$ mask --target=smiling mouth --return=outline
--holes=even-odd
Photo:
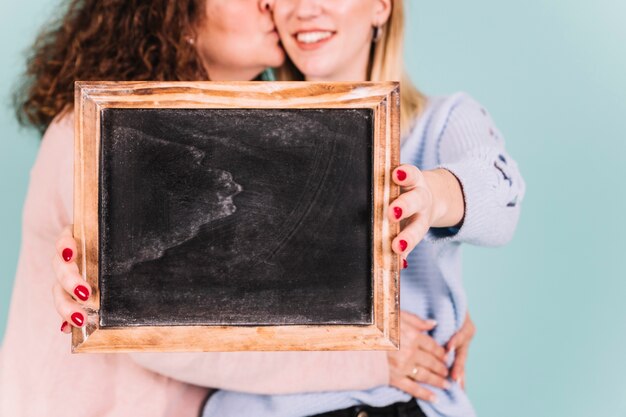
[[[299,46],[305,49],[309,49],[314,48],[321,45],[331,39],[336,33],[332,31],[320,31],[308,31],[298,32],[293,35]]]

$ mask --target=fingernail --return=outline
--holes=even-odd
[[[400,219],[402,216],[402,209],[399,207],[394,207],[393,210],[394,215],[396,219]]]
[[[62,252],[62,256],[64,260],[64,261],[68,262],[72,259],[73,253],[73,251],[69,248],[65,248]]]
[[[407,241],[405,240],[400,240],[399,243],[400,248],[403,252],[407,249],[408,245]]]
[[[430,326],[433,327],[437,325],[437,321],[432,319],[428,319],[427,321],[426,319],[426,323]]]
[[[403,259],[403,269],[406,269],[408,267],[408,263],[406,259]]]
[[[403,170],[397,170],[396,172],[397,178],[399,181],[403,181],[406,179],[407,175],[405,171]]]
[[[84,322],[84,318],[82,314],[78,312],[76,312],[71,315],[72,322],[73,321],[78,327],[82,327],[82,326]]]
[[[429,401],[435,404],[438,402],[438,398],[434,395],[430,396],[430,397]]]
[[[87,288],[83,285],[79,285],[74,289],[74,294],[81,300],[86,302],[89,297],[89,292]]]
[[[461,378],[460,376],[456,378],[455,382],[460,385],[462,385],[462,376]]]
[[[450,383],[448,381],[444,381],[443,387],[447,390],[450,389]]]
[[[60,332],[64,332],[65,329],[68,324],[68,322],[66,321],[64,321],[61,326],[60,330],[62,331]]]

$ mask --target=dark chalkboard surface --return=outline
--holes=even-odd
[[[99,277],[100,327],[162,325],[239,324],[244,325],[332,324],[372,324],[372,163],[373,111],[369,109],[141,109],[111,108],[101,112]]]

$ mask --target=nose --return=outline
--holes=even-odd
[[[320,0],[296,0],[296,4],[297,3],[295,12],[297,17],[302,20],[306,20],[314,18],[320,15],[322,11]]]
[[[261,12],[269,12],[273,11],[274,7],[274,0],[259,0],[259,8]]]

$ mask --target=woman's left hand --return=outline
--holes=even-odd
[[[457,382],[465,390],[465,366],[469,348],[476,331],[476,328],[468,312],[466,315],[465,320],[462,326],[450,339],[446,345],[446,352],[455,351],[455,359],[450,370],[450,378]]]
[[[460,184],[454,175],[446,169],[438,169],[427,171],[420,171],[416,166],[406,164],[400,166],[393,171],[392,176],[395,183],[401,186],[402,194],[391,203],[388,211],[389,219],[393,222],[402,222],[402,230],[392,242],[392,250],[404,258],[406,268],[406,257],[423,238],[431,227],[451,227],[456,226],[462,222],[465,210],[462,189]]]

